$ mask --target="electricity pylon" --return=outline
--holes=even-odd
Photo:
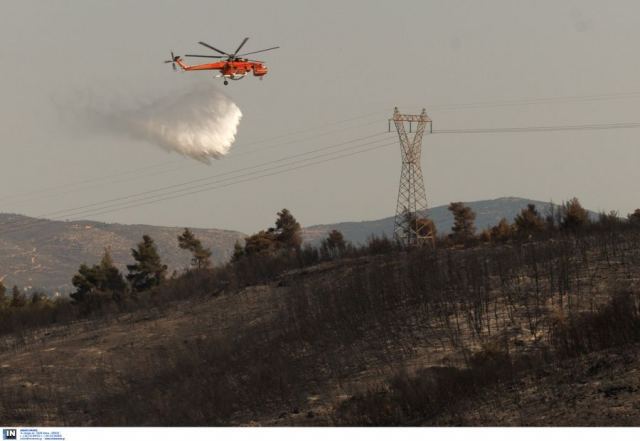
[[[393,116],[389,121],[389,131],[393,121],[400,139],[402,158],[402,167],[394,226],[394,237],[405,246],[415,246],[434,239],[431,229],[422,221],[426,215],[427,201],[420,162],[421,156],[422,138],[428,122],[432,132],[432,120],[427,116],[425,108],[420,115],[413,115],[401,114],[396,106]],[[405,122],[409,122],[409,133],[412,133],[412,123],[417,123],[414,137],[410,139],[405,127]]]

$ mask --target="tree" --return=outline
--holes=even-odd
[[[203,247],[201,241],[195,237],[191,231],[186,227],[182,235],[178,236],[179,247],[191,252],[193,256],[191,261],[192,265],[197,267],[197,269],[203,269],[209,267],[211,264],[210,259],[212,252],[208,249]]]
[[[436,228],[435,224],[431,219],[424,217],[420,218],[408,211],[405,211],[403,215],[406,227],[404,232],[407,237],[416,238],[419,242],[428,237],[432,239],[436,237]]]
[[[498,224],[491,228],[490,233],[491,240],[498,242],[504,242],[510,239],[512,235],[513,231],[513,226],[509,224],[506,218],[502,218]]]
[[[165,278],[167,266],[162,264],[154,242],[149,235],[143,235],[143,241],[137,244],[137,249],[132,249],[132,255],[136,263],[127,266],[129,273],[126,277],[130,283],[133,291],[138,292],[143,292],[161,284]]]
[[[37,305],[42,303],[46,303],[48,299],[47,295],[44,293],[39,291],[35,291],[31,296],[30,300],[32,305]]]
[[[435,224],[431,219],[427,218],[416,218],[413,222],[415,231],[418,233],[418,237],[423,238],[429,236],[435,239],[437,232]]]
[[[623,220],[619,215],[618,211],[612,210],[607,213],[603,211],[598,214],[598,225],[603,228],[609,230],[617,227],[622,224]]]
[[[237,240],[234,245],[234,249],[231,260],[232,262],[236,262],[240,260],[245,254],[245,251],[243,247],[238,240]]]
[[[97,266],[90,267],[85,264],[81,264],[77,273],[72,277],[72,284],[76,289],[76,291],[70,295],[74,303],[78,304],[87,302],[90,296],[94,293],[99,282],[99,276],[97,270]]]
[[[99,266],[102,280],[102,285],[98,287],[100,289],[105,292],[111,293],[113,299],[117,301],[122,300],[127,291],[127,284],[121,272],[115,265],[108,249],[105,249],[104,253]]]
[[[335,230],[330,231],[327,237],[321,243],[321,249],[323,254],[331,258],[338,257],[342,255],[346,249],[346,243],[344,239],[343,235],[340,231],[333,229]]]
[[[277,237],[273,228],[268,230],[262,230],[246,238],[245,241],[244,254],[248,256],[262,255],[266,255],[274,253],[277,246]]]
[[[99,264],[90,267],[84,263],[80,266],[77,274],[72,277],[72,284],[76,287],[76,291],[70,295],[73,300],[76,304],[80,303],[91,304],[95,303],[99,297],[106,297],[110,295],[113,300],[117,301],[121,301],[126,291],[126,283],[120,271],[115,266],[108,250],[105,250],[104,254]]]
[[[481,242],[486,243],[491,242],[492,237],[491,234],[491,229],[487,228],[484,228],[479,235],[479,238]]]
[[[581,205],[578,199],[574,197],[564,204],[563,204],[562,208],[561,228],[565,230],[577,231],[585,226],[589,223],[589,216],[587,211]]]
[[[454,220],[454,224],[452,228],[452,234],[449,236],[456,242],[464,242],[473,238],[474,238],[476,229],[474,223],[476,215],[470,207],[466,206],[461,202],[451,202],[448,207],[449,211],[453,214]]]
[[[545,222],[537,210],[535,204],[528,204],[526,208],[522,209],[520,213],[514,218],[514,227],[518,234],[525,236],[529,236],[543,231],[545,227]]]
[[[12,289],[12,298],[10,304],[11,307],[22,307],[26,305],[26,297],[15,284]]]
[[[562,215],[561,211],[561,207],[559,207],[551,201],[550,201],[546,211],[545,219],[546,229],[549,231],[553,231],[557,229],[561,224]]]
[[[275,230],[276,238],[281,247],[288,249],[299,249],[302,243],[301,231],[301,227],[295,218],[287,208],[277,213],[277,217],[275,225],[276,226]]]
[[[632,213],[628,214],[628,220],[631,224],[640,226],[640,208],[638,209],[637,209]]]
[[[243,256],[268,255],[274,254],[279,250],[300,250],[302,241],[300,224],[296,220],[289,210],[285,209],[277,213],[277,218],[275,224],[275,228],[270,228],[266,230],[262,230],[250,236],[245,238],[245,245],[243,251],[236,243],[232,260],[236,261]]]
[[[6,288],[0,279],[0,307],[1,307],[5,304],[6,300]]]

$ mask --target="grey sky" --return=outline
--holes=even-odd
[[[226,172],[384,131],[394,105],[409,113],[426,107],[437,128],[503,127],[640,121],[636,110],[640,101],[640,59],[637,55],[639,3],[632,1],[416,1],[412,2],[280,1],[30,1],[3,1],[0,10],[0,53],[2,60],[0,115],[0,211],[39,215]],[[588,208],[629,212],[640,205],[635,188],[640,177],[640,129],[596,131],[424,136],[423,167],[430,205],[511,195],[558,201],[577,195]],[[400,168],[398,145],[320,165],[125,211],[84,217],[112,222],[228,228],[249,232],[271,225],[276,211],[287,206],[303,224],[379,218],[393,214]],[[222,48],[232,50],[247,35],[247,51],[278,45],[282,48],[261,56],[271,69],[264,82],[250,77],[223,89],[243,111],[237,141],[228,157],[207,166],[135,140],[86,130],[64,109],[92,101],[104,105],[148,100],[177,91],[187,82],[214,81],[211,73],[174,74],[163,62],[173,49],[177,54],[200,52],[196,41],[203,40]],[[562,100],[544,104],[443,109],[444,105],[603,94],[624,94],[613,100]],[[48,192],[50,188],[150,166],[139,180],[127,175]],[[292,135],[297,132],[355,117],[360,118]],[[390,143],[397,139],[393,133],[386,135]]]

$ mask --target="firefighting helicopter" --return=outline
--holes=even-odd
[[[223,60],[211,63],[195,65],[188,65],[184,63],[181,56],[176,56],[171,51],[171,59],[163,62],[172,64],[173,69],[177,71],[176,63],[183,72],[184,71],[216,70],[220,72],[215,78],[224,78],[224,85],[228,85],[228,80],[239,80],[245,77],[248,73],[252,71],[253,75],[262,79],[268,72],[267,66],[261,61],[247,59],[242,57],[254,54],[272,50],[280,48],[278,46],[256,51],[240,54],[238,54],[249,38],[245,37],[234,53],[230,54],[201,41],[197,43],[222,55],[210,55],[188,54],[184,57],[214,58]]]

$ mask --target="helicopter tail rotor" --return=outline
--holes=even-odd
[[[171,52],[171,59],[169,60],[165,60],[164,63],[171,63],[172,65],[173,70],[176,71],[178,70],[176,66],[176,62],[179,61],[180,61],[180,56],[175,56],[173,52]]]

